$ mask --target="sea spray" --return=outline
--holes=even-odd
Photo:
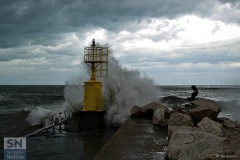
[[[84,93],[83,83],[84,81],[82,77],[75,77],[68,81],[67,80],[64,90],[64,97],[66,101],[65,104],[66,108],[71,108],[75,111],[76,110],[82,109],[83,91]]]
[[[160,96],[159,90],[154,85],[152,80],[146,76],[141,75],[138,70],[130,70],[124,67],[122,67],[120,63],[110,53],[109,58],[109,73],[107,78],[102,78],[103,86],[104,109],[107,111],[106,118],[107,121],[112,124],[118,125],[124,122],[129,116],[131,107],[135,104],[141,106],[149,102],[158,100]],[[89,68],[87,71],[85,67],[82,67],[83,69],[81,76],[73,78],[67,81],[64,90],[64,95],[66,102],[67,107],[71,107],[74,109],[81,109],[81,106],[83,98],[83,82],[89,79]],[[81,66],[85,66],[82,63]]]
[[[82,70],[81,76],[75,77],[73,77],[67,81],[66,82],[64,89],[64,96],[65,102],[55,103],[51,105],[43,106],[39,106],[32,109],[28,115],[26,119],[30,126],[32,126],[41,124],[45,125],[53,123],[52,122],[51,118],[49,118],[50,115],[58,113],[68,109],[69,108],[74,109],[72,110],[81,109],[82,104],[83,92],[83,82],[86,81],[89,76],[87,71],[86,68],[82,62],[81,65],[81,72]],[[61,118],[59,117],[55,117],[59,119]]]
[[[27,118],[26,119],[26,120],[30,125],[31,126],[42,124],[43,124],[46,119],[46,118],[52,114],[52,111],[48,109],[42,108],[37,108],[33,110],[29,113]]]
[[[65,106],[65,102],[58,102],[60,103],[55,103],[47,105],[40,105],[31,109],[26,110],[29,112],[29,113],[26,119],[30,126],[39,125],[41,124],[45,126],[53,123],[52,120],[51,115],[64,111],[66,107]],[[57,115],[56,114],[56,118],[60,119],[61,118]]]
[[[129,116],[131,107],[135,104],[141,106],[149,102],[153,101],[157,101],[160,96],[159,90],[154,85],[152,80],[146,76],[141,76],[138,70],[130,70],[121,66],[121,64],[112,56],[110,56],[109,61],[109,77],[103,80],[103,86],[104,90],[103,91],[104,99],[107,99],[108,102],[110,102],[109,108],[107,108],[107,113],[106,117],[109,122],[116,125],[120,124],[126,120]]]
[[[80,64],[80,75],[78,76],[73,77],[66,81],[64,89],[64,93],[65,105],[66,109],[69,108],[73,109],[74,111],[77,110],[82,109],[82,105],[84,89],[83,86],[84,82],[89,80],[90,76],[90,72],[86,65],[85,65],[83,61],[81,61]]]

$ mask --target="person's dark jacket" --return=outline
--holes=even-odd
[[[196,97],[198,94],[198,90],[196,86],[194,85],[191,87],[193,90],[192,94],[191,92],[191,97],[187,98],[187,100],[193,101]]]

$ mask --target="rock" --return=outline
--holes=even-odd
[[[188,110],[187,114],[189,114],[194,120],[199,121],[205,117],[207,117],[211,119],[217,119],[217,117],[219,113],[221,110],[218,103],[212,100],[205,99],[201,98],[199,98],[191,102],[198,107],[191,109]]]
[[[226,128],[236,128],[237,126],[235,122],[228,118],[224,117],[220,118],[218,118],[218,121]]]
[[[214,148],[225,140],[225,138],[216,136],[212,134],[206,132],[200,131],[193,131],[189,130],[185,129],[179,129],[173,132],[168,145],[168,158],[171,160],[196,160],[201,159],[201,158],[203,154],[202,153],[206,150],[214,149]]]
[[[222,137],[223,135],[223,130],[222,132],[223,126],[221,124],[212,120],[207,117],[206,117],[201,120],[203,121],[200,121],[197,125],[200,129],[206,132],[208,132],[215,135]]]
[[[182,113],[177,112],[173,112],[170,117],[169,124],[169,126],[188,126],[193,127],[194,125],[194,123],[192,119],[189,115]]]
[[[132,117],[147,117],[152,119],[154,112],[155,109],[160,108],[165,109],[166,115],[164,116],[169,115],[169,112],[171,112],[167,109],[168,108],[156,102],[151,102],[153,103],[150,103],[146,105],[145,105],[142,107],[135,105],[132,107],[130,112]]]
[[[166,112],[169,112],[167,108],[167,107],[164,106],[156,102],[152,102],[150,103],[145,105],[141,108],[145,111],[145,116],[151,118],[153,117],[154,111],[154,110],[158,108],[162,108],[166,109]]]
[[[233,128],[229,129],[224,129],[225,131],[226,137],[228,137],[228,138],[218,145],[213,149],[213,148],[205,150],[202,154],[203,155],[202,160],[214,159],[240,159],[240,129],[238,128],[232,129]]]
[[[198,142],[189,147],[189,149],[184,146],[179,144],[179,148],[178,148],[177,152],[175,147],[174,149],[176,150],[173,150],[169,148],[173,148],[170,145],[168,149],[172,151],[170,152],[176,153],[179,157],[175,158],[175,159],[193,159],[206,160],[213,159],[211,160],[220,159],[239,159],[240,157],[240,128],[226,128],[228,129],[223,128],[224,132],[224,136],[225,134],[228,138],[219,137],[214,135],[207,132],[206,132],[205,136],[208,135],[212,135],[205,138],[198,140]],[[192,133],[200,132],[204,133],[205,132],[199,130],[201,129],[197,127],[177,126],[171,126],[171,128],[174,128],[172,132],[173,132],[172,136],[169,143],[173,143],[176,141],[172,139],[175,133],[183,132],[189,132],[190,135],[196,135]],[[188,155],[189,153],[196,152],[194,151],[199,152],[197,156]],[[198,148],[202,145],[205,145],[205,143],[209,143],[209,145],[205,147],[205,149]],[[216,139],[219,140],[218,138],[220,138],[220,143],[216,144],[212,144]],[[189,138],[183,137],[181,137],[186,139],[182,141],[188,142]],[[169,159],[174,159],[174,158],[175,157],[169,157]],[[186,156],[181,158],[182,155],[186,155]],[[178,141],[180,139],[178,138],[177,138]],[[198,139],[196,138],[195,142]],[[176,147],[178,146],[176,143]],[[180,148],[183,147],[182,149]]]
[[[156,109],[155,110],[153,116],[153,124],[160,125],[158,126],[164,127],[168,126],[169,115],[166,110],[165,108],[158,108]]]
[[[145,105],[142,107],[145,111],[150,110],[154,110],[158,108],[166,108],[166,107],[156,102],[152,102],[150,103],[149,103]]]
[[[142,108],[142,107],[135,105],[133,106],[132,107],[130,112],[132,117],[140,117],[145,116],[145,112]]]
[[[181,130],[197,131],[201,131],[198,127],[194,127],[184,126],[168,126],[168,138],[170,139],[171,136],[173,132],[180,129]]]

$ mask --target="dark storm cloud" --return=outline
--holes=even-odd
[[[43,44],[51,42],[52,39],[56,39],[56,33],[64,32],[64,27],[63,23],[64,23],[63,19],[61,20],[59,12],[59,6],[54,5],[53,1],[47,3],[43,1],[32,1],[12,1],[8,2],[4,1],[5,3],[1,4],[0,13],[0,19],[1,23],[0,30],[0,46],[4,48],[5,47],[18,46],[27,43],[33,43],[39,44],[39,43]]]
[[[0,5],[0,48],[6,48],[14,46],[26,45],[26,43],[47,45],[48,44],[55,44],[55,39],[59,39],[58,34],[63,33],[79,31],[81,28],[98,27],[106,28],[111,31],[122,30],[126,29],[130,30],[134,30],[134,27],[129,28],[128,23],[134,21],[138,24],[142,19],[158,17],[169,18],[174,18],[179,15],[197,13],[203,16],[209,16],[211,13],[207,4],[205,8],[199,8],[198,5],[204,3],[208,4],[208,1],[188,0],[183,1],[169,0],[120,0],[61,0],[1,0]],[[233,1],[235,5],[237,1]],[[222,3],[226,3],[223,0]],[[237,21],[239,19],[233,19]]]
[[[161,17],[174,18],[179,15],[186,14],[197,13],[202,16],[209,16],[211,13],[211,9],[209,5],[210,1],[187,0],[183,1],[169,0],[120,0],[61,0],[1,0],[0,5],[0,19],[1,23],[0,28],[0,47],[3,48],[14,46],[18,46],[28,42],[46,45],[44,44],[54,43],[54,39],[56,39],[56,34],[75,31],[87,26],[102,27],[111,30],[122,30],[128,27],[128,21],[136,21],[136,24],[145,18]],[[222,3],[232,3],[234,8],[240,5],[235,5],[240,1],[232,0],[227,1],[221,0]],[[234,19],[230,21],[239,21],[238,16]],[[199,7],[199,4],[206,4],[205,7]]]
[[[0,19],[1,23],[0,28],[0,47],[5,48],[23,45],[27,43],[37,44],[41,44],[45,45],[54,43],[58,33],[73,32],[87,26],[101,27],[110,30],[120,30],[124,29],[129,21],[134,21],[139,22],[142,18],[161,17],[168,17],[172,18],[181,14],[192,12],[194,8],[199,2],[196,0],[178,1],[170,0],[166,1],[160,0],[151,0],[147,1],[143,0],[124,0],[120,1],[116,0],[101,0],[97,1],[89,0],[44,0],[2,0],[0,7]]]

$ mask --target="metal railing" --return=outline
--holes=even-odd
[[[67,119],[72,117],[72,109],[67,109],[69,110],[65,110],[61,112],[56,113],[51,115],[46,118],[44,123],[44,127],[37,130],[33,132],[26,135],[25,136],[25,137],[29,137],[37,134],[40,132],[44,131],[45,130],[52,129],[52,133],[56,133],[56,128],[54,127],[58,127],[59,133],[62,133],[63,127],[62,129],[63,125],[65,128],[65,124],[67,120]]]

